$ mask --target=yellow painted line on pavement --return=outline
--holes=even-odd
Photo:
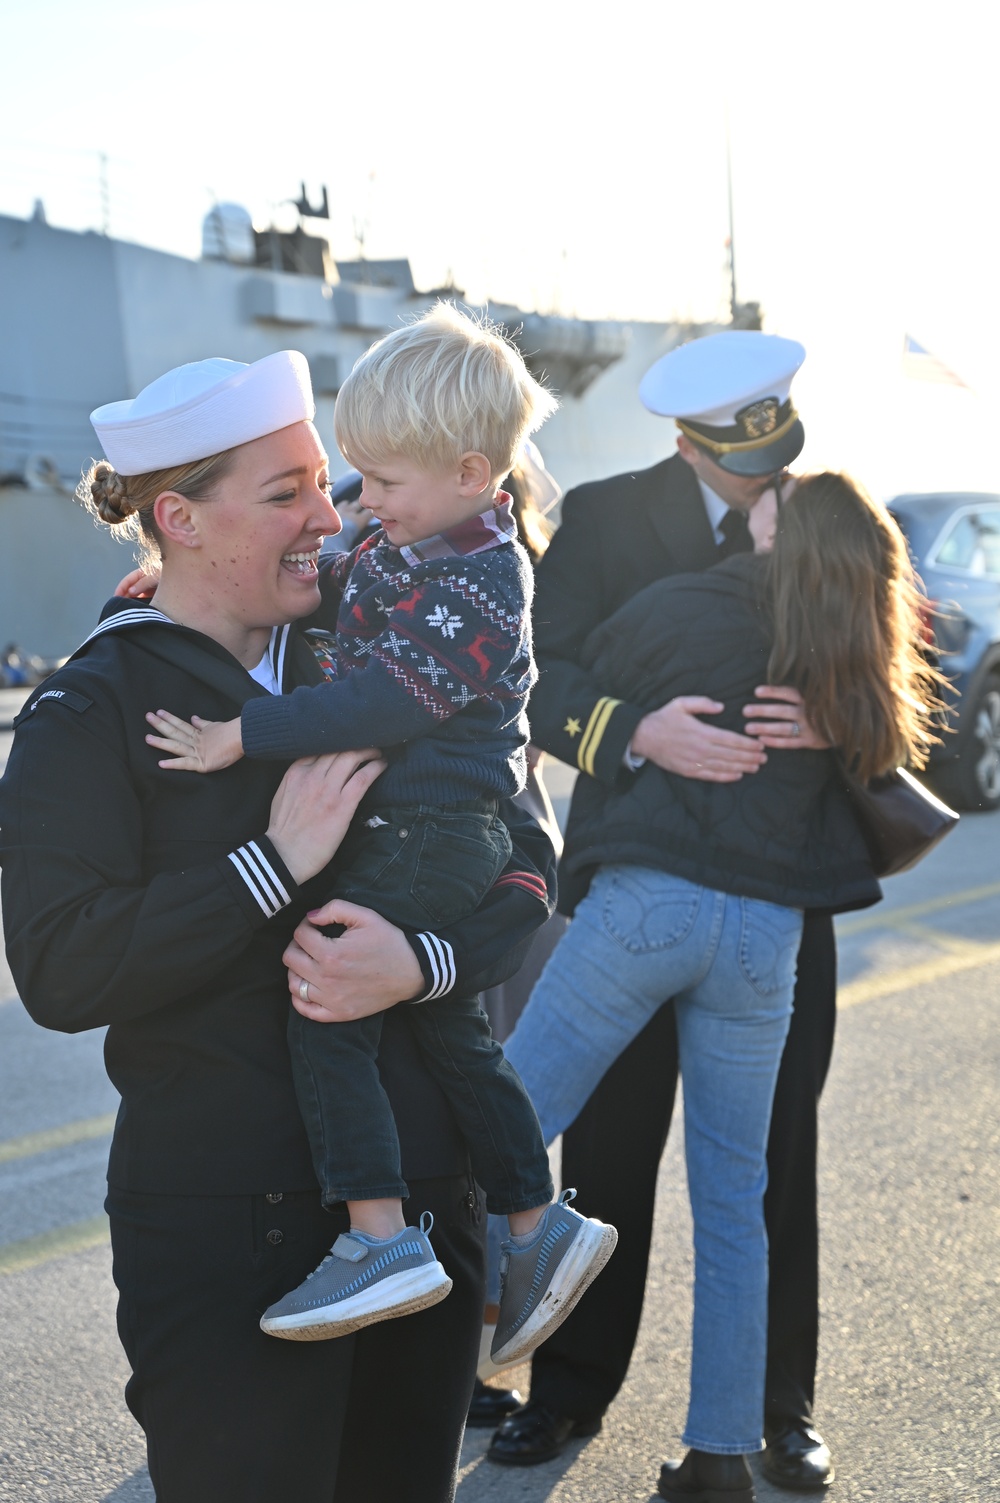
[[[107,1217],[102,1215],[91,1219],[62,1227],[0,1247],[0,1276],[26,1270],[62,1256],[67,1256],[107,1244],[109,1240],[109,1229]]]
[[[54,1128],[35,1132],[0,1142],[0,1164],[107,1135],[113,1131],[116,1119],[116,1113],[108,1113],[100,1116],[76,1121]]]
[[[983,943],[948,935],[936,929],[931,935],[912,926],[913,919],[1000,895],[1000,882],[962,890],[883,913],[876,912],[841,922],[837,929],[842,936],[880,929],[896,930],[947,948],[947,953],[908,966],[863,977],[838,989],[838,1008],[847,1008],[940,980],[974,967],[1000,961],[1000,943]],[[108,1219],[103,1215],[0,1247],[0,1275],[26,1270],[55,1259],[109,1243]],[[117,1114],[110,1113],[0,1142],[0,1164],[111,1134]]]
[[[991,947],[989,942],[955,935],[937,928],[925,928],[913,923],[899,922],[893,925],[894,932],[910,937],[919,943],[930,943],[949,954],[961,956],[975,957]],[[977,963],[973,958],[972,963]]]
[[[851,1007],[915,987],[938,981],[966,970],[1000,960],[1000,944],[976,944],[971,941],[953,941],[948,953],[919,962],[911,966],[874,974],[849,983],[838,990],[837,1003],[839,1009]]]
[[[893,909],[876,908],[860,916],[848,916],[837,923],[838,936],[849,937],[857,933],[883,928],[891,928],[899,923],[904,922],[949,908],[957,907],[1000,895],[1000,881],[949,893],[917,903]]]
[[[944,952],[913,964],[888,971],[876,971],[838,988],[838,1008],[848,1008],[918,986],[938,981],[972,968],[1000,960],[1000,944],[973,940],[949,934],[936,927],[932,929],[918,927],[913,920],[1000,896],[1000,881],[947,893],[934,898],[888,910],[875,909],[863,916],[850,917],[837,924],[838,937],[846,939],[860,933],[887,930],[908,936],[922,943],[931,943]]]

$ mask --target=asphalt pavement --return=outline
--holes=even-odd
[[[1000,984],[1000,816],[967,816],[953,836],[916,871],[889,882],[883,906],[840,921],[841,1007],[837,1047],[822,1117],[823,1322],[817,1417],[839,1467],[830,1503],[985,1503],[1000,1498],[1000,1149],[997,995]],[[150,1503],[141,1434],[121,1400],[127,1369],[114,1334],[114,1294],[103,1212],[103,1171],[116,1099],[102,1072],[100,1036],[47,1034],[30,1022],[0,966],[0,1499],[65,1503]],[[689,1354],[691,1259],[680,1130],[665,1155],[660,1179],[655,1248],[642,1332],[629,1378],[597,1438],[573,1444],[559,1461],[531,1469],[504,1470],[483,1459],[489,1433],[469,1432],[464,1451],[458,1503],[643,1503],[652,1497],[660,1461],[680,1452]],[[761,1482],[760,1503],[791,1497]],[[9,718],[12,696],[0,690],[0,726]],[[549,780],[564,795],[567,775],[557,767]],[[0,766],[11,738],[0,731]]]

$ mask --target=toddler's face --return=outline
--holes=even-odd
[[[395,456],[377,466],[362,469],[364,483],[360,501],[381,523],[390,542],[396,547],[419,542],[442,532],[486,508],[490,498],[487,490],[471,494],[467,474],[461,462],[449,468],[427,470],[405,456]]]

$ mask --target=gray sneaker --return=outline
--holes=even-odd
[[[564,1191],[559,1201],[548,1207],[540,1224],[540,1236],[525,1249],[508,1240],[501,1244],[501,1292],[498,1318],[490,1356],[495,1364],[508,1366],[524,1358],[553,1333],[568,1315],[613,1254],[618,1234],[614,1227],[576,1213],[568,1204],[577,1193],[573,1189]]]
[[[417,1312],[446,1298],[453,1284],[435,1255],[427,1236],[433,1225],[433,1215],[423,1212],[419,1229],[407,1228],[389,1240],[373,1245],[349,1233],[341,1234],[318,1268],[297,1288],[267,1309],[259,1322],[264,1333],[290,1340],[311,1341],[341,1336],[378,1321]]]

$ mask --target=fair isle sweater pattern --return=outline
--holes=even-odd
[[[396,748],[375,792],[379,801],[447,803],[466,798],[510,796],[524,786],[527,731],[525,705],[536,675],[531,649],[530,608],[532,576],[528,557],[515,539],[506,499],[500,506],[420,545],[397,550],[381,532],[365,540],[349,555],[336,555],[322,584],[324,603],[310,634],[330,682],[273,701],[253,700],[243,711],[243,740],[247,755],[295,757],[368,745]],[[316,630],[327,622],[334,626],[333,638]]]
[[[441,559],[400,569],[392,548],[369,547],[359,556],[343,594],[337,629],[338,677],[355,670],[373,656],[435,720],[444,720],[466,708],[475,698],[494,697],[512,702],[525,701],[533,678],[525,637],[526,603],[519,585],[512,547],[503,559],[492,549],[488,565]]]

